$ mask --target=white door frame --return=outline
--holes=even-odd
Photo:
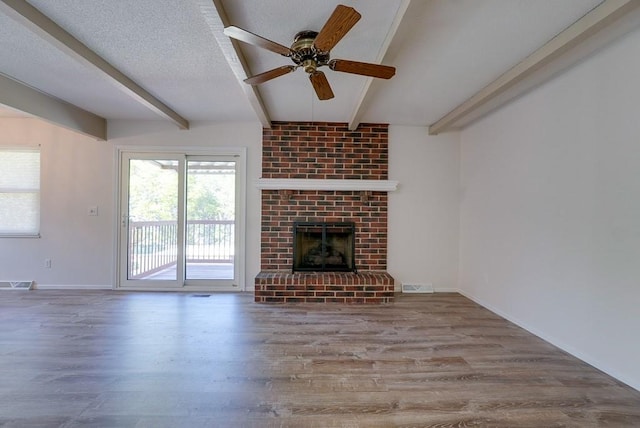
[[[246,248],[245,244],[246,200],[246,147],[214,147],[210,148],[198,147],[167,147],[145,146],[117,146],[115,151],[116,163],[115,209],[114,280],[114,289],[124,290],[171,291],[245,291],[246,286],[245,280]],[[126,202],[122,200],[122,187],[127,177],[123,177],[128,168],[123,168],[123,160],[134,154],[149,157],[173,159],[183,156],[209,156],[217,158],[231,158],[236,163],[235,234],[235,242],[234,279],[213,285],[205,284],[198,280],[184,281],[184,270],[178,273],[178,281],[153,281],[145,280],[144,284],[123,283],[123,278],[126,274],[126,251],[122,251],[123,243],[123,236],[122,229],[126,220]],[[184,191],[184,183],[180,183],[180,192]],[[181,218],[178,224],[182,224]]]

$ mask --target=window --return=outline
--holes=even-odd
[[[40,224],[40,148],[4,148],[0,147],[0,236],[38,236]]]

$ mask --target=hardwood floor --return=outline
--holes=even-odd
[[[255,304],[251,294],[223,294],[205,295],[100,291],[2,291],[0,297],[0,427],[256,427],[640,427],[640,394],[457,294],[399,295],[393,304],[378,306],[319,305],[310,304],[281,306]]]

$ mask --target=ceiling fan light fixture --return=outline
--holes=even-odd
[[[305,72],[311,74],[316,72],[318,65],[316,61],[312,59],[308,59],[304,61],[303,60],[302,66]]]

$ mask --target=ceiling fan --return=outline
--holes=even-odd
[[[297,33],[290,48],[257,35],[236,26],[229,26],[224,29],[224,34],[238,40],[282,55],[291,58],[295,65],[286,65],[249,77],[243,81],[248,84],[253,85],[260,84],[294,71],[301,67],[308,73],[312,85],[317,95],[320,100],[327,100],[334,97],[331,87],[324,73],[318,69],[324,66],[328,66],[330,70],[385,79],[390,79],[395,73],[395,67],[340,59],[330,59],[330,51],[362,17],[354,8],[342,5],[338,5],[332,14],[319,32],[308,30]]]

